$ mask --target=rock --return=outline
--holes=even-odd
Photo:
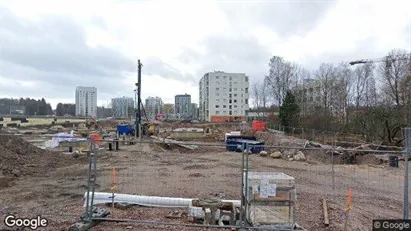
[[[290,158],[287,160],[292,161],[294,160],[294,158]]]
[[[126,230],[130,230],[134,228],[132,226],[128,226],[124,229]]]
[[[295,153],[295,150],[293,149],[287,149],[283,151],[284,156],[285,156],[289,158],[293,157]]]
[[[11,173],[15,176],[18,177],[22,174],[21,173],[18,169],[13,169]]]
[[[306,158],[303,152],[299,151],[294,155],[294,156],[293,158],[297,161],[306,161]]]
[[[260,156],[267,156],[268,155],[267,151],[261,151],[260,154]]]
[[[270,157],[277,159],[278,158],[282,158],[282,153],[279,151],[277,151],[275,152],[271,154],[270,153]]]

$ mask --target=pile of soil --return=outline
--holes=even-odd
[[[71,165],[80,161],[74,158],[70,155],[66,155],[59,153],[41,149],[29,143],[20,137],[13,135],[0,135],[0,176],[10,178],[10,177],[14,178],[22,176],[46,176],[49,171],[59,167]]]

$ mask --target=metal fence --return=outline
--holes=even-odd
[[[120,151],[95,151],[95,156],[99,163],[96,167],[98,191],[111,194],[111,200],[121,194],[149,196],[152,200],[171,205],[175,203],[175,198],[194,198],[232,200],[239,200],[241,205],[239,211],[239,222],[224,227],[243,228],[248,229],[252,227],[246,222],[250,215],[247,200],[250,196],[248,189],[248,181],[243,180],[252,172],[281,172],[295,178],[297,195],[296,212],[296,222],[309,230],[319,230],[323,225],[323,213],[321,201],[327,201],[332,227],[349,226],[351,230],[364,230],[371,225],[371,219],[408,217],[408,152],[373,150],[371,155],[355,155],[360,160],[358,164],[344,164],[344,152],[369,153],[371,151],[348,148],[320,148],[300,146],[263,145],[268,155],[248,154],[251,147],[247,145],[244,152],[227,152],[225,144],[181,142],[182,145],[198,147],[191,150],[172,143],[149,141],[145,140],[131,146],[121,146]],[[113,202],[110,218],[94,218],[94,220],[119,221],[138,223],[142,225],[159,226],[171,225],[181,227],[185,226],[219,228],[223,227],[215,224],[197,224],[184,220],[185,216],[180,214],[179,219],[173,221],[169,212],[173,213],[175,209],[164,209],[148,207],[139,207],[127,210],[116,207]],[[400,161],[399,167],[388,167],[388,163],[380,165],[387,154],[404,158],[404,164]],[[411,143],[410,129],[407,129],[407,148]],[[282,158],[277,159],[275,154],[269,155],[278,151]],[[297,158],[307,158],[298,162]],[[167,198],[151,198],[153,197],[169,197]]]
[[[54,190],[44,188],[44,194],[59,190],[79,201],[77,207],[71,207],[58,211],[48,207],[44,209],[44,214],[73,217],[78,216],[81,199],[86,196],[82,216],[83,226],[90,226],[101,221],[111,221],[133,223],[140,227],[154,227],[181,230],[185,227],[189,230],[207,227],[216,229],[221,228],[256,229],[246,222],[253,212],[246,200],[251,197],[247,178],[251,172],[281,172],[295,178],[297,197],[295,211],[295,222],[309,230],[321,230],[324,226],[322,204],[323,199],[327,202],[331,227],[338,229],[346,225],[352,230],[364,230],[371,226],[371,219],[386,218],[408,218],[408,187],[409,183],[408,170],[408,155],[411,149],[411,129],[405,129],[406,139],[405,151],[364,150],[349,148],[340,148],[335,145],[328,147],[310,147],[305,144],[292,146],[288,144],[271,145],[267,144],[263,147],[267,155],[258,153],[250,154],[252,146],[247,145],[241,148],[246,150],[241,152],[226,151],[227,146],[222,143],[201,143],[187,142],[171,143],[166,141],[142,140],[132,140],[133,145],[127,145],[128,141],[118,141],[120,150],[116,150],[116,141],[97,140],[89,139],[89,151],[82,163],[88,162],[88,169],[83,185],[70,185],[71,178],[84,178],[84,171],[62,173],[59,179],[62,183]],[[186,203],[182,200],[176,202],[176,198],[206,199],[235,200],[239,201],[238,222],[222,226],[215,224],[198,224],[188,218],[186,209],[154,207],[166,204],[170,206],[176,203]],[[130,206],[125,203],[110,203],[120,200],[121,194],[141,196],[146,196],[146,202],[139,202],[142,206]],[[389,163],[379,164],[387,155],[403,157],[405,162],[399,161],[399,167],[388,167]],[[346,153],[370,153],[374,155],[356,155],[357,164],[346,164]],[[99,225],[108,225],[107,230],[114,228],[105,223]],[[110,151],[107,145],[114,142]],[[301,157],[305,161],[297,161]]]

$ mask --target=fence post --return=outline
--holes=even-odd
[[[404,156],[405,160],[404,177],[404,182],[403,209],[403,219],[408,219],[408,194],[408,168],[409,160],[408,162],[409,154],[410,150],[411,152],[411,127],[407,127],[409,128],[404,128],[405,138],[405,147]]]
[[[250,149],[250,147],[247,142],[246,145],[246,174],[245,179],[246,177],[245,189],[246,187],[245,194],[246,201],[245,206],[245,218],[244,222],[246,225],[249,217],[248,209],[249,210],[248,206],[249,194],[248,178],[249,168],[249,156],[251,152]]]
[[[241,199],[240,216],[240,225],[239,223],[240,228],[245,230],[244,217],[244,212],[245,194],[245,180],[246,182],[245,175],[245,154],[246,153],[242,152],[242,164],[241,173],[242,175],[241,180],[242,178],[241,187]]]

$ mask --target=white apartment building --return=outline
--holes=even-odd
[[[121,97],[119,98],[113,98],[112,101],[112,113],[114,117],[123,117],[123,118],[131,116],[133,113],[134,115],[134,102],[133,98],[129,97]]]
[[[162,113],[163,113],[164,105],[164,104],[161,98],[159,97],[149,97],[145,100],[145,104],[144,109],[149,119],[156,119],[157,114]]]
[[[210,121],[212,116],[245,116],[249,108],[248,102],[249,98],[249,77],[242,73],[229,73],[218,71],[206,73],[201,79],[199,85],[199,119],[205,121]]]
[[[77,88],[76,86],[75,97],[75,112],[77,116],[87,116],[96,117],[97,115],[97,89],[94,87],[86,87],[78,86]]]
[[[191,116],[192,112],[191,97],[191,95],[187,94],[183,94],[185,95],[176,95],[175,98],[175,113],[180,115],[182,117],[186,117]]]

